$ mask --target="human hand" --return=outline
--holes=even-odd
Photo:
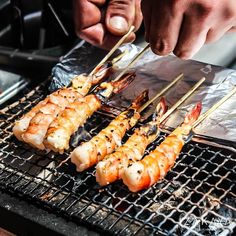
[[[134,25],[136,30],[139,28],[142,21],[142,16],[140,6],[140,0],[78,0],[74,0],[74,18],[76,30],[77,35],[81,38],[87,41],[96,46],[103,48],[108,49],[112,48],[119,39],[128,32],[129,28]],[[131,33],[126,41],[129,42],[135,40],[135,33]]]
[[[226,32],[232,31],[236,31],[236,0],[142,0],[142,11],[144,20],[146,41],[150,43],[153,52],[159,55],[166,55],[172,52],[177,56],[183,59],[187,59],[190,58],[206,43],[215,41],[222,37]]]

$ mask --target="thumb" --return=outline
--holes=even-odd
[[[135,0],[110,0],[107,8],[106,15],[106,26],[109,32],[115,35],[119,36],[123,35],[128,32],[129,29],[133,23],[135,19]]]

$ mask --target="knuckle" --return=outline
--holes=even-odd
[[[236,16],[236,12],[235,12],[231,9],[230,8],[226,8],[225,10],[224,8],[223,15],[224,20],[229,21],[233,21],[234,20]]]
[[[183,10],[183,1],[181,0],[169,0],[168,3],[169,1],[169,6],[170,10],[174,16],[177,12],[182,12]]]
[[[123,17],[127,19],[128,21],[132,20],[135,14],[135,2],[132,0],[114,0],[109,2],[108,13],[109,14],[118,14]]]
[[[183,1],[179,0],[169,0],[169,5],[174,9],[179,9],[179,6],[183,4],[180,3]]]
[[[209,16],[214,12],[216,4],[215,1],[200,1],[194,4],[194,9],[196,13],[197,16],[201,19],[207,18]]]
[[[213,19],[214,15],[215,7],[214,3],[210,3],[209,1],[205,1],[201,0],[202,1],[197,1],[191,5],[191,6],[187,12],[187,14],[191,19],[195,21],[197,20],[198,27],[199,29],[203,29],[207,27],[208,26],[210,21]]]
[[[132,4],[134,4],[134,1],[126,0],[112,0],[114,1],[110,1],[109,6],[111,6],[115,9],[124,10],[128,9],[126,8],[128,7]]]

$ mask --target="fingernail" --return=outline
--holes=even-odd
[[[191,58],[191,55],[189,53],[180,51],[177,51],[173,53],[175,54],[175,55],[183,60],[186,60]]]
[[[156,47],[159,53],[163,53],[165,50],[165,45],[163,41],[164,40],[159,40],[157,44],[156,43]]]
[[[126,19],[120,16],[114,16],[112,17],[111,17],[109,22],[111,27],[116,30],[120,32],[127,32],[128,30],[128,22],[125,20]]]
[[[161,38],[157,38],[155,41],[151,40],[150,45],[151,43],[151,47],[154,53],[156,53],[158,55],[163,56],[167,55],[171,53],[173,49],[172,50],[172,46],[167,40],[163,39],[160,37]]]

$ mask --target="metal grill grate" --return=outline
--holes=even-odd
[[[101,189],[96,183],[93,168],[80,174],[76,173],[74,166],[68,162],[59,167],[59,163],[67,157],[69,152],[63,155],[59,155],[51,152],[47,153],[33,149],[27,145],[17,141],[12,134],[12,128],[14,121],[20,118],[23,112],[29,109],[45,96],[46,84],[41,84],[19,101],[2,110],[0,114],[0,187],[5,190],[23,196],[32,202],[45,207],[76,222],[81,222],[104,232],[120,235],[149,235],[153,234],[164,235],[230,235],[235,233],[236,223],[235,219],[236,213],[235,193],[236,165],[235,153],[225,150],[202,144],[191,142],[185,146],[173,169],[168,173],[165,179],[146,190],[136,194],[130,193],[126,187],[120,181]],[[84,129],[91,130],[92,135],[98,132],[109,122],[109,118],[96,114],[89,121]],[[149,149],[164,139],[165,135],[163,133],[156,142]]]

